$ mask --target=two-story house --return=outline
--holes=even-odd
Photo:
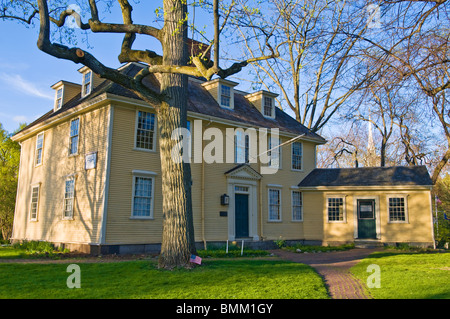
[[[333,244],[369,240],[382,243],[405,242],[433,246],[433,238],[430,191],[431,181],[425,167],[364,168],[358,169],[316,169],[316,147],[326,142],[323,138],[307,129],[275,105],[276,94],[265,91],[249,93],[235,89],[237,83],[221,79],[206,81],[189,78],[188,128],[193,142],[190,150],[195,237],[200,244],[238,240],[260,242],[280,239],[301,241],[305,243]],[[44,240],[70,248],[93,253],[116,253],[157,251],[162,237],[162,209],[161,170],[158,141],[158,124],[154,108],[123,87],[100,78],[85,66],[80,70],[81,85],[64,81],[54,84],[55,100],[51,110],[16,134],[13,139],[20,142],[22,148],[16,208],[12,240]],[[278,129],[277,144],[272,137],[267,138],[268,162],[252,161],[256,155],[250,145],[262,143],[260,139],[250,139],[250,130]],[[230,142],[229,128],[242,129],[244,138],[232,139],[233,155],[225,154]],[[129,63],[120,68],[121,72],[135,75],[144,65]],[[221,157],[210,149],[213,141],[215,146],[222,145],[224,152]],[[152,75],[149,82],[156,83],[158,79]],[[256,148],[259,157],[263,148]],[[213,161],[204,154],[213,154]],[[267,167],[276,169],[267,173]]]

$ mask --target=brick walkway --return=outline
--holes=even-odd
[[[382,250],[382,248],[368,249],[360,248],[345,251],[321,253],[295,253],[282,250],[275,250],[271,252],[284,259],[306,264],[314,268],[323,278],[328,289],[329,294],[332,299],[370,299],[371,297],[367,294],[367,290],[364,288],[365,284],[353,276],[349,270],[353,266],[373,252]]]

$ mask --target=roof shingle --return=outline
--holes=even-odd
[[[349,168],[315,169],[300,182],[297,186],[304,187],[333,186],[399,186],[401,185],[431,186],[432,182],[427,169],[425,166],[396,166],[392,167],[373,167]]]
[[[208,116],[220,118],[227,120],[234,121],[257,128],[261,127],[268,128],[278,128],[282,131],[307,137],[317,140],[319,142],[323,143],[326,141],[320,136],[312,132],[306,127],[278,108],[276,108],[276,115],[275,119],[265,118],[244,96],[240,91],[235,91],[235,105],[234,110],[229,110],[221,107],[209,92],[197,81],[189,81],[188,92],[189,97],[188,106],[188,111]],[[22,131],[26,130],[38,124],[70,109],[75,107],[86,100],[91,99],[104,93],[109,93],[130,98],[141,100],[138,96],[129,90],[107,79],[98,86],[87,96],[82,98],[80,93],[64,105],[56,113],[52,110],[28,125]],[[120,70],[128,75],[133,76],[145,66],[134,63],[130,63]],[[159,90],[159,86],[155,76],[151,74],[146,80],[146,85],[151,86],[154,90]]]

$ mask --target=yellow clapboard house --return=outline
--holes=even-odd
[[[195,237],[199,244],[241,240],[254,245],[267,246],[280,239],[322,245],[357,242],[390,243],[406,243],[429,246],[434,244],[431,211],[430,178],[425,167],[364,168],[356,169],[316,169],[316,148],[327,141],[299,123],[275,105],[276,94],[267,91],[243,92],[235,88],[238,83],[217,79],[208,82],[189,77],[188,127],[191,137],[192,200],[193,204]],[[64,81],[54,84],[55,102],[51,110],[16,134],[13,139],[22,145],[17,198],[12,241],[41,240],[89,253],[125,253],[158,251],[162,236],[162,209],[161,170],[158,140],[158,124],[154,108],[129,91],[107,80],[101,79],[87,68],[79,68],[81,85]],[[145,66],[130,62],[119,69],[123,72],[134,75]],[[213,142],[218,150],[222,144],[223,154],[210,151]],[[268,161],[253,160],[267,154]],[[157,78],[153,77],[147,83],[157,85]],[[235,135],[227,135],[230,129],[234,129]],[[241,133],[245,138],[235,139]],[[251,138],[253,131],[257,138]]]

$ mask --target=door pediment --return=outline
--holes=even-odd
[[[262,175],[252,168],[247,164],[240,164],[224,173],[229,178],[241,179],[252,180],[260,180],[262,176]]]

